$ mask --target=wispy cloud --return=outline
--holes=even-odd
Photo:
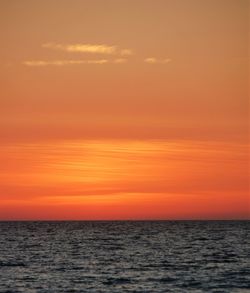
[[[94,44],[70,44],[66,45],[60,44],[51,43],[47,43],[42,45],[45,49],[46,48],[57,50],[60,50],[70,52],[92,53],[109,54],[113,54],[115,53],[117,49],[116,46],[110,46],[103,44],[98,45]]]
[[[134,54],[132,50],[130,49],[124,49],[120,50],[120,55],[123,56],[129,56]]]
[[[105,54],[112,55],[110,54],[125,56],[129,56],[133,54],[133,51],[130,49],[120,49],[119,50],[117,46],[111,46],[104,44],[66,44],[68,45],[62,44],[50,43],[46,43],[42,45],[42,46],[49,49],[58,50],[69,52],[91,53],[96,54]]]
[[[158,64],[156,63],[161,64],[166,64],[172,61],[170,58],[162,59],[158,59],[154,57],[150,57],[145,59],[144,58],[144,62],[151,64]]]
[[[54,60],[50,61],[38,60],[24,61],[23,64],[27,66],[51,66],[49,65],[56,66],[72,65],[91,64],[104,64],[109,62],[109,60],[105,59],[100,59],[96,60]]]
[[[22,64],[26,66],[40,67],[49,66],[57,66],[74,65],[95,64],[100,64],[100,65],[109,63],[110,64],[123,64],[128,62],[128,59],[124,58],[117,58],[115,59],[91,59],[71,60],[42,60],[31,60],[23,61]],[[166,59],[160,60],[153,57],[152,57],[142,60],[145,62],[151,64],[165,64],[171,62],[171,59]]]
[[[144,61],[147,63],[156,63],[157,61],[157,59],[153,57],[149,57],[151,58],[146,58]]]
[[[117,64],[126,63],[127,61],[127,59],[123,58],[117,58],[119,59],[115,59],[113,62]]]
[[[60,60],[31,60],[23,61],[22,64],[26,66],[33,66],[40,67],[53,65],[51,66],[58,66],[84,64],[104,64],[108,63],[112,64],[123,64],[128,62],[128,58],[135,53],[130,49],[126,48],[124,49],[117,46],[112,46],[104,44],[80,44],[82,43],[74,44],[66,44],[54,43],[45,43],[41,46],[49,49],[63,51],[71,53],[77,52],[94,54],[109,55],[108,59],[82,59],[76,60],[72,59],[66,60],[68,59]],[[169,58],[162,59],[154,57],[148,57],[140,61],[150,64],[166,64],[173,61]]]

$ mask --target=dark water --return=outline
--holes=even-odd
[[[0,222],[0,292],[116,292],[234,292],[250,292],[249,239],[250,222],[244,221],[224,221],[204,222],[200,221],[160,222],[151,222]]]

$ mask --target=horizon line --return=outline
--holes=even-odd
[[[196,219],[113,219],[115,220],[109,219],[84,219],[86,220],[76,219],[15,219],[11,220],[5,219],[7,220],[0,219],[0,222],[159,222],[188,221],[250,221],[250,218],[242,218],[222,219],[198,219],[194,218]]]

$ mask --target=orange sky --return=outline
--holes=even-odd
[[[0,219],[219,219],[244,219],[250,216],[249,187],[249,136],[248,57],[249,9],[247,0],[104,0],[38,0],[1,0],[0,5],[0,34],[1,38],[0,65]]]

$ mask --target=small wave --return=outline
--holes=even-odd
[[[131,283],[131,280],[127,278],[111,278],[107,279],[107,280],[103,282],[103,284],[108,285],[117,285],[122,284]]]
[[[26,265],[25,263],[21,262],[6,262],[0,261],[0,267],[25,267]]]

